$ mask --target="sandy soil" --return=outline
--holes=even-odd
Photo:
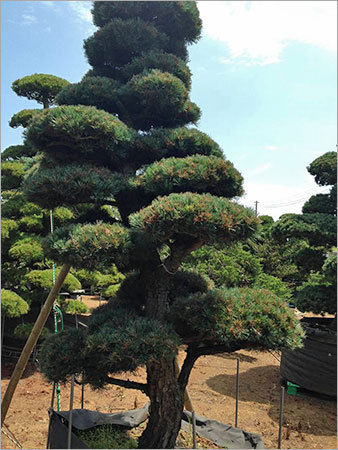
[[[231,355],[227,354],[201,357],[196,363],[191,375],[188,388],[196,413],[200,415],[218,420],[226,424],[234,425],[235,405],[236,373],[237,357],[240,361],[240,383],[238,427],[246,431],[261,434],[265,447],[269,449],[276,449],[278,440],[280,388],[279,381],[279,355],[266,352],[240,351]],[[285,403],[282,449],[337,449],[336,418],[336,401],[306,396],[293,396],[285,394]],[[39,449],[46,448],[48,421],[47,411],[51,401],[52,387],[42,376],[34,366],[29,366],[19,383],[6,418],[4,430],[10,436],[9,429],[13,434],[24,449]],[[141,392],[114,386],[110,386],[102,391],[94,391],[86,386],[84,400],[84,408],[105,412],[115,412],[143,406],[148,400]],[[14,364],[5,364],[2,368],[2,394],[4,393]],[[61,387],[61,409],[69,409],[69,400],[70,388],[69,384]],[[145,381],[145,370],[140,368],[133,374],[127,374],[123,377],[138,381]],[[3,433],[1,449],[20,448]],[[80,408],[81,387],[75,386],[74,408]],[[180,352],[180,362],[182,363],[185,352]],[[94,306],[99,303],[92,300]]]

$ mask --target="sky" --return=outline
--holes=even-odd
[[[189,48],[189,66],[193,74],[192,81],[191,98],[203,111],[197,127],[215,140],[222,148],[225,155],[243,175],[245,194],[240,200],[242,204],[254,208],[257,201],[258,215],[271,215],[276,221],[283,213],[299,213],[304,202],[313,194],[329,190],[317,186],[305,168],[316,158],[326,152],[336,150],[337,124],[337,3],[333,1],[201,1],[197,2],[203,24],[202,38]],[[33,73],[49,73],[66,79],[71,82],[78,82],[89,68],[83,49],[83,40],[92,34],[96,29],[91,20],[91,1],[2,1],[1,6],[1,150],[22,142],[22,129],[11,129],[8,123],[13,114],[23,109],[40,107],[37,103],[18,96],[10,89],[14,80]]]

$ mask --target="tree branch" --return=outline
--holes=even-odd
[[[189,347],[188,348],[186,357],[184,361],[178,377],[178,383],[181,389],[184,390],[186,388],[192,368],[193,368],[194,364],[200,355],[193,353]]]
[[[203,241],[197,238],[194,238],[188,235],[183,238],[183,234],[179,239],[175,240],[175,242],[170,246],[171,250],[171,254],[167,257],[164,263],[165,267],[168,271],[173,273],[177,271],[180,265],[185,258],[193,251],[199,248],[203,245]]]
[[[196,360],[199,356],[208,355],[209,355],[221,353],[231,353],[248,347],[247,343],[239,341],[233,344],[209,345],[211,346],[192,346],[194,345],[189,346],[191,353],[197,357]]]
[[[141,391],[147,395],[149,395],[148,392],[148,385],[144,383],[140,383],[128,380],[124,380],[113,378],[107,376],[105,381],[109,384],[117,385],[128,389],[136,389]]]

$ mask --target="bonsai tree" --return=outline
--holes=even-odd
[[[302,311],[310,311],[317,314],[324,313],[336,313],[336,251],[334,251],[336,243],[336,196],[337,156],[336,152],[328,152],[313,161],[308,168],[309,173],[315,176],[315,181],[322,186],[331,186],[330,192],[326,194],[318,194],[311,197],[304,205],[302,209],[303,214],[284,214],[274,226],[273,232],[278,240],[288,240],[299,241],[303,244],[298,246],[298,251],[292,255],[300,273],[303,274],[304,280],[297,288],[295,302],[297,307]]]
[[[65,87],[56,98],[60,106],[33,116],[25,132],[26,143],[44,154],[39,165],[24,182],[27,198],[45,208],[63,206],[76,208],[82,204],[92,204],[91,219],[97,214],[98,221],[59,228],[44,240],[44,250],[50,259],[82,269],[103,271],[114,263],[121,272],[128,273],[112,300],[93,312],[86,330],[72,329],[46,339],[41,354],[41,368],[49,380],[62,383],[71,375],[81,373],[84,382],[98,388],[113,384],[144,391],[150,397],[149,422],[138,443],[140,448],[173,448],[180,427],[186,387],[192,367],[199,356],[221,352],[232,352],[242,348],[293,348],[301,345],[302,332],[297,320],[281,299],[266,290],[244,288],[210,289],[210,283],[200,275],[180,268],[185,257],[204,245],[220,242],[228,245],[245,239],[257,230],[258,222],[253,211],[230,200],[243,194],[242,177],[211,138],[191,125],[199,121],[200,109],[189,100],[190,72],[187,66],[187,45],[197,41],[200,35],[201,23],[195,2],[94,2],[92,13],[98,31],[84,42],[84,48],[92,70],[78,83]],[[114,374],[134,370],[144,364],[147,374],[147,383],[120,380]],[[114,223],[104,222],[100,215],[101,204],[119,211]],[[180,345],[186,345],[186,358],[178,374],[175,368],[175,359]]]

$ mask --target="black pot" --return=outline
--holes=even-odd
[[[333,397],[337,397],[337,335],[335,331],[328,328],[333,319],[320,318],[316,317],[314,318],[305,318],[301,320],[301,324],[306,334],[303,348],[294,350],[283,350],[281,360],[280,369],[281,377],[286,380],[298,385],[302,388],[321,394],[327,395]]]

